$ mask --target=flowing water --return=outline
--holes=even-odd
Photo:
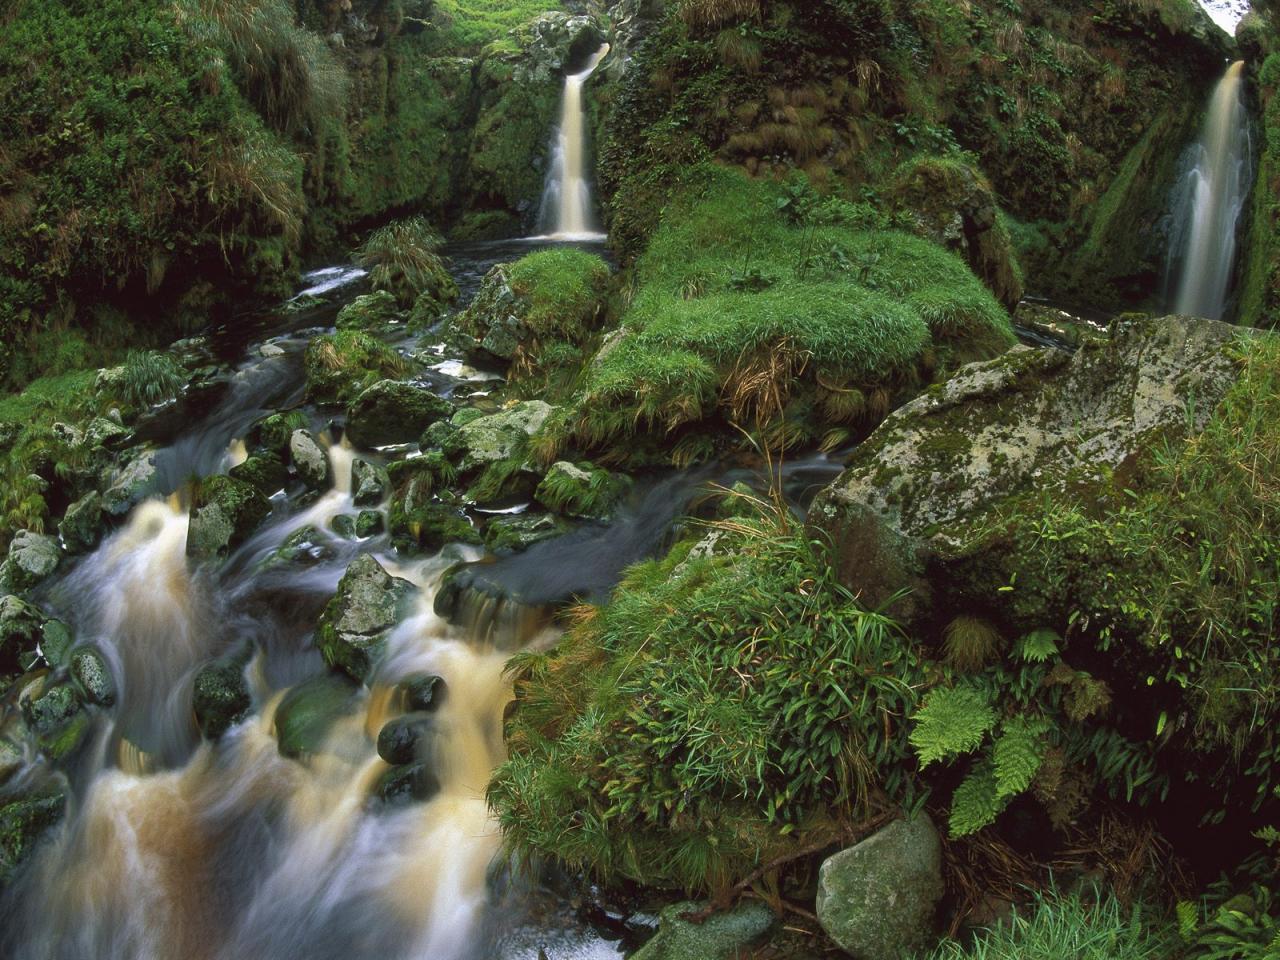
[[[1238,227],[1251,188],[1252,160],[1248,112],[1244,97],[1244,62],[1233,63],[1214,91],[1201,136],[1191,153],[1175,199],[1170,278],[1176,313],[1223,320],[1228,310],[1229,296],[1236,256]]]
[[[606,43],[592,57],[583,71],[565,76],[561,117],[553,147],[553,162],[548,175],[538,224],[554,239],[586,239],[600,236],[593,212],[591,181],[588,171],[587,121],[582,88],[611,48]]]

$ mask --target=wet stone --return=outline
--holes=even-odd
[[[357,515],[355,523],[355,533],[358,538],[363,539],[374,536],[382,532],[386,526],[382,513],[376,510],[363,510]]]
[[[424,763],[411,763],[391,768],[379,781],[375,791],[377,798],[389,806],[400,806],[431,799],[440,789],[439,781],[434,772]]]
[[[336,556],[330,537],[313,525],[307,525],[290,534],[272,555],[269,564],[295,564],[310,565],[332,559]]]
[[[410,582],[391,576],[371,555],[363,554],[350,564],[339,583],[337,591],[321,615],[316,632],[316,643],[328,664],[342,670],[357,680],[366,681],[385,651],[387,638],[396,624],[407,611],[416,589]]]
[[[319,753],[333,725],[356,707],[355,697],[358,687],[351,679],[340,673],[330,671],[306,681],[293,688],[280,702],[275,715],[275,726],[280,754],[291,759],[300,759]]]
[[[47,663],[54,668],[68,665],[69,654],[74,644],[74,638],[68,627],[58,620],[49,620],[41,625],[39,645],[40,652]]]
[[[438,709],[444,700],[447,689],[444,679],[436,675],[426,674],[414,674],[402,681],[399,686],[408,710],[430,712]]]
[[[89,645],[77,649],[71,656],[70,672],[79,686],[86,702],[103,707],[113,706],[116,701],[116,686],[114,678],[104,657],[96,647]]]
[[[330,519],[329,526],[332,531],[344,539],[357,539],[356,526],[356,518],[349,514],[340,514]]]
[[[245,461],[228,471],[229,476],[250,484],[260,491],[263,495],[269,497],[288,486],[288,471],[283,461],[276,454],[263,452],[249,456]]]
[[[300,429],[292,433],[289,444],[290,454],[294,466],[304,484],[312,490],[326,490],[330,485],[330,466],[327,454],[322,448],[314,436],[308,430]]]
[[[374,506],[380,503],[386,495],[388,484],[387,474],[384,469],[363,459],[356,458],[352,460],[351,473],[351,488],[353,492],[353,501],[356,506]]]
[[[251,712],[252,700],[244,672],[247,656],[242,653],[206,663],[196,674],[193,689],[193,707],[202,736],[211,741],[216,741],[229,729],[246,718]]]
[[[44,834],[61,820],[65,812],[66,794],[60,786],[50,783],[44,787],[0,800],[0,888],[12,880],[19,867],[29,858]]]
[[[101,495],[96,491],[91,491],[68,507],[58,527],[59,534],[65,547],[69,553],[76,554],[87,552],[97,544],[101,536],[104,521]]]
[[[380,757],[389,764],[398,765],[409,763],[418,758],[419,746],[425,737],[429,736],[431,731],[431,719],[424,715],[409,714],[390,721],[381,728],[377,741],[377,750]]]

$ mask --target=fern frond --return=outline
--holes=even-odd
[[[1018,656],[1025,662],[1038,663],[1043,663],[1060,652],[1061,637],[1053,630],[1042,628],[1028,633],[1020,642],[1017,649]]]
[[[1017,716],[1004,721],[999,734],[995,740],[992,752],[998,797],[1007,798],[1024,792],[1029,786],[1043,763],[1047,747],[1044,737],[1050,731],[1050,724],[1044,719]]]
[[[938,688],[931,692],[921,709],[914,715],[915,725],[909,738],[924,768],[932,763],[975,750],[995,725],[996,717],[988,694],[971,687]]]
[[[975,768],[954,792],[949,820],[949,831],[953,838],[963,837],[974,833],[993,823],[1007,803],[1007,798],[1000,798],[994,765],[988,761]]]

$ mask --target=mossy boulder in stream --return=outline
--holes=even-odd
[[[336,593],[322,613],[316,632],[316,642],[327,664],[342,670],[358,681],[367,681],[384,653],[388,634],[407,613],[416,589],[410,582],[391,576],[373,557],[366,554],[359,557],[350,564],[340,582]]]
[[[328,489],[331,483],[331,471],[328,455],[310,431],[299,428],[292,433],[289,445],[291,461],[300,478],[309,489],[322,491]]]
[[[555,512],[569,516],[590,519],[606,519],[632,488],[629,477],[593,467],[591,463],[575,464],[568,462],[559,462],[552,465],[539,485],[535,494],[537,501]]]
[[[356,446],[369,448],[416,441],[431,424],[449,417],[453,414],[453,406],[424,386],[389,380],[383,380],[368,387],[355,398],[348,410],[347,436]]]
[[[534,400],[516,404],[497,413],[468,420],[460,426],[459,443],[464,451],[460,467],[464,472],[524,455],[529,439],[540,430],[555,409],[544,401]]]
[[[310,342],[303,356],[308,398],[317,403],[347,403],[367,387],[385,378],[402,376],[409,371],[409,362],[394,350],[367,333],[355,330],[341,330],[334,334],[317,337]]]
[[[68,553],[75,554],[85,553],[95,547],[103,533],[104,521],[102,496],[98,491],[92,490],[69,506],[58,526],[59,535]]]
[[[143,450],[135,455],[113,474],[109,485],[103,494],[102,506],[106,513],[115,517],[124,516],[145,499],[160,493],[156,464],[156,454],[154,450]]]
[[[399,308],[394,295],[386,291],[376,291],[356,298],[340,310],[335,320],[335,325],[338,330],[376,330],[396,322],[399,318]]]
[[[252,699],[245,673],[245,669],[253,650],[247,645],[241,649],[206,663],[197,671],[193,686],[193,709],[200,732],[205,739],[216,742],[228,729],[246,718],[252,710]]]
[[[24,591],[43,581],[54,573],[62,559],[62,551],[56,539],[29,531],[18,531],[10,543],[7,558],[0,566],[0,594]]]
[[[683,902],[670,905],[661,911],[658,933],[633,955],[633,960],[735,960],[739,957],[750,955],[753,946],[757,946],[774,927],[776,922],[773,912],[763,902],[744,900],[731,909],[714,913],[702,920],[693,920],[706,906],[695,902]]]
[[[116,682],[106,658],[97,646],[89,644],[80,647],[72,652],[70,660],[70,671],[84,699],[88,703],[103,707],[110,707],[115,704],[117,697]]]
[[[270,503],[256,487],[228,476],[215,476],[204,479],[193,493],[186,549],[187,555],[198,562],[222,559],[249,537],[271,512]]]
[[[0,797],[0,889],[12,881],[19,868],[27,861],[45,833],[62,820],[66,807],[66,794],[62,786],[51,784],[9,797]]]
[[[383,467],[360,458],[353,458],[351,466],[351,488],[353,492],[353,502],[355,506],[375,506],[381,502],[386,494],[389,483],[387,472]]]
[[[330,671],[307,680],[290,690],[282,699],[276,710],[274,721],[280,754],[291,759],[305,759],[321,752],[335,723],[357,708],[359,686],[343,673]]]
[[[282,459],[274,453],[264,451],[250,456],[244,461],[228,471],[228,475],[235,479],[249,483],[265,496],[269,497],[287,486],[289,482],[289,471]]]

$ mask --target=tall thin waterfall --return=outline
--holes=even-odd
[[[553,162],[546,181],[539,219],[541,228],[553,237],[566,239],[592,237],[599,235],[592,208],[591,182],[586,169],[587,161],[586,117],[582,94],[585,83],[609,51],[609,44],[604,44],[590,59],[584,70],[566,76],[561,116],[553,151]]]
[[[1205,124],[1179,189],[1175,211],[1175,232],[1171,246],[1172,255],[1171,288],[1175,290],[1174,307],[1177,313],[1222,320],[1226,312],[1237,245],[1237,227],[1251,187],[1251,149],[1248,116],[1244,98],[1244,62],[1233,63],[1214,91]]]

